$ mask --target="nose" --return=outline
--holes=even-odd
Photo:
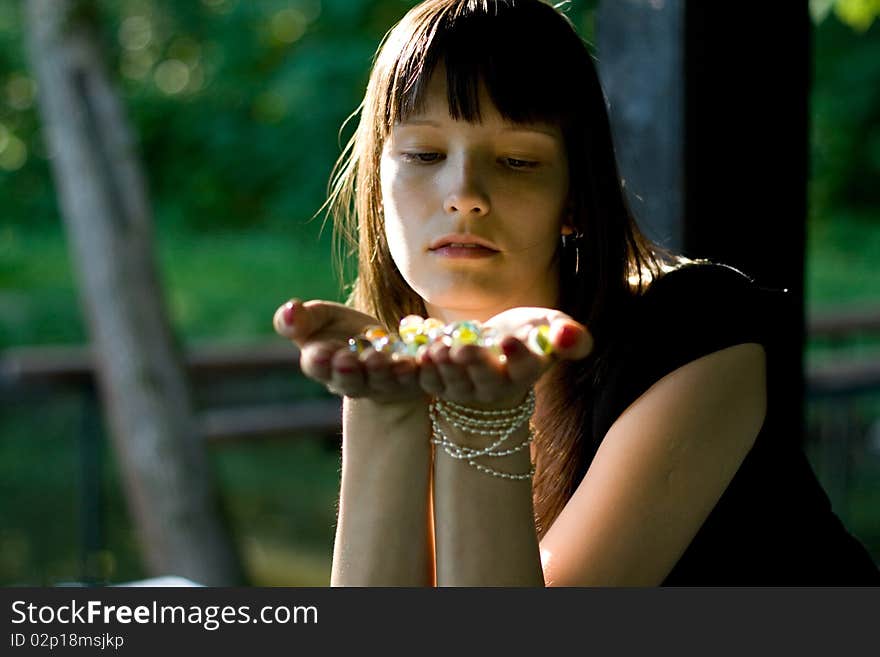
[[[489,198],[478,178],[477,172],[472,163],[465,162],[456,167],[448,167],[451,179],[443,205],[445,212],[470,217],[482,217],[490,212],[490,203]]]

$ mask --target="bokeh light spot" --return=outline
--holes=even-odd
[[[189,69],[186,64],[179,60],[175,59],[169,59],[160,63],[156,68],[154,75],[154,79],[157,86],[162,92],[171,95],[177,94],[183,91],[186,87],[189,81],[190,75]]]
[[[307,20],[301,11],[295,8],[286,8],[274,14],[271,19],[270,26],[271,37],[277,44],[292,44],[304,35],[307,24]]]
[[[26,163],[28,154],[26,146],[22,140],[12,134],[8,134],[4,146],[0,152],[0,169],[11,172],[19,169]]]
[[[131,51],[141,50],[147,47],[152,41],[152,27],[149,21],[145,16],[133,15],[124,19],[120,26],[118,35],[120,43],[124,49]]]
[[[6,84],[6,94],[7,102],[12,109],[21,110],[29,109],[32,106],[36,90],[36,85],[34,81],[25,75],[19,74],[12,74]]]
[[[232,10],[234,4],[234,0],[201,0],[203,5],[212,10],[218,13],[227,13]]]
[[[123,53],[120,62],[120,72],[127,78],[135,80],[143,80],[151,71],[156,59],[155,54],[149,49],[137,51],[127,51]]]

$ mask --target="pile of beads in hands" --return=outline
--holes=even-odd
[[[459,321],[446,324],[435,318],[423,318],[417,315],[410,315],[401,319],[397,333],[392,333],[379,326],[372,326],[365,329],[363,334],[348,339],[349,349],[353,352],[360,353],[369,348],[394,355],[414,357],[435,342],[442,342],[448,346],[463,345],[475,345],[488,348],[500,355],[500,344],[502,337],[494,327],[486,326],[475,320]],[[543,324],[530,329],[526,342],[527,346],[536,353],[549,356],[552,352],[549,335],[549,325]]]

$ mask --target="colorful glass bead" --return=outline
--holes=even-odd
[[[408,342],[400,341],[395,346],[396,351],[395,352],[402,356],[415,357],[418,355],[420,349],[427,348],[427,345],[414,342]]]
[[[365,329],[363,333],[364,337],[368,340],[372,342],[388,336],[388,332],[384,328],[380,326],[370,326]]]
[[[413,326],[418,327],[422,326],[425,321],[426,320],[419,315],[412,314],[414,315],[409,315],[400,320],[399,325],[399,329],[402,330],[405,328]]]
[[[481,329],[480,338],[478,344],[483,347],[490,349],[494,353],[498,354],[502,353],[500,346],[501,335],[499,333],[494,327],[484,327]]]
[[[428,343],[429,339],[424,330],[424,319],[417,315],[409,315],[401,320],[399,328],[400,337],[403,342],[416,345],[416,347]]]
[[[368,348],[372,347],[372,343],[364,337],[360,336],[355,337],[348,338],[348,345],[349,351],[359,354],[366,350]]]
[[[430,342],[433,342],[442,336],[445,328],[444,324],[440,319],[428,317],[430,318],[425,319],[422,328],[423,331],[427,336]]]
[[[477,344],[480,338],[481,326],[479,322],[473,321],[460,321],[453,323],[446,327],[445,333],[452,338],[452,343],[458,345]]]
[[[553,351],[550,339],[550,328],[547,324],[542,324],[531,329],[527,338],[527,345],[534,351],[543,355],[548,355]]]
[[[374,338],[371,342],[374,349],[379,352],[384,352],[393,353],[401,348],[400,341],[395,334],[387,334]]]
[[[428,336],[423,332],[413,332],[406,335],[401,336],[406,343],[410,344],[414,344],[416,346],[427,345],[430,341]]]

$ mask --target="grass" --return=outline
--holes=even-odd
[[[880,269],[877,257],[880,252],[880,212],[864,212],[842,211],[821,221],[814,221],[809,226],[807,243],[806,296],[807,310],[827,310],[842,306],[869,304],[880,307]]]
[[[80,438],[90,425],[100,424],[93,404],[72,391],[32,391],[26,396],[6,398],[0,422],[0,491],[6,503],[0,507],[0,585],[23,584],[49,585],[78,579],[83,571],[79,553],[84,503],[80,498]],[[160,230],[157,235],[158,260],[174,329],[187,341],[272,339],[271,316],[277,306],[291,296],[340,299],[329,265],[329,244],[316,241],[317,224],[263,232],[197,234],[179,230]],[[242,555],[251,584],[305,586],[328,583],[339,469],[338,446],[314,438],[218,445],[211,449],[211,461],[235,541]],[[75,278],[62,232],[7,226],[0,229],[0,346],[84,343],[86,334],[77,303]],[[880,225],[874,217],[848,213],[810,227],[806,288],[808,310],[880,302],[880,268],[876,268],[876,253],[880,253]],[[109,582],[130,581],[145,576],[110,448],[102,441],[102,549],[90,553],[86,570]],[[849,527],[880,560],[880,463],[877,454],[865,453],[856,461],[853,487],[838,509]],[[837,357],[834,347],[810,344],[807,358]],[[877,340],[863,340],[844,348],[856,353],[875,352]],[[875,420],[880,416],[880,399],[864,402]],[[292,394],[314,394],[298,387]]]
[[[339,300],[341,295],[331,270],[329,240],[317,241],[318,224],[310,224],[308,233],[303,227],[263,232],[198,234],[174,230],[157,231],[157,262],[172,323],[179,335],[188,340],[259,338],[274,335],[270,320],[277,306],[293,296]],[[0,346],[54,344],[83,344],[87,333],[78,306],[76,276],[61,230],[31,229],[8,225],[0,230]]]

